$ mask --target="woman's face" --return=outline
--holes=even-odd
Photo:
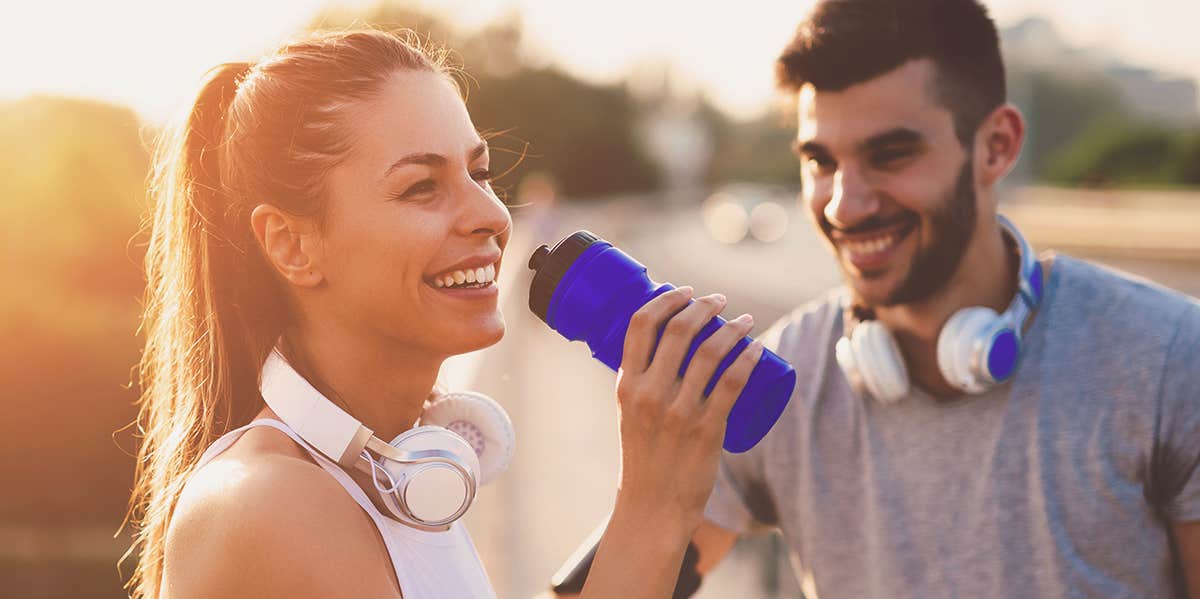
[[[504,334],[504,322],[498,309],[496,276],[511,229],[511,216],[490,188],[489,153],[455,88],[442,75],[426,72],[397,72],[374,99],[350,108],[348,122],[353,146],[348,157],[327,175],[327,214],[319,235],[325,306],[352,334],[383,335],[387,344],[396,344],[435,356],[450,356],[495,344]]]

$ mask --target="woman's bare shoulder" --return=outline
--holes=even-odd
[[[165,597],[233,596],[289,596],[302,597],[397,596],[397,589],[389,556],[371,519],[336,480],[308,458],[306,453],[284,434],[268,428],[250,429],[233,447],[192,475],[172,516],[166,542],[163,592]]]

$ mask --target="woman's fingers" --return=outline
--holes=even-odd
[[[678,378],[683,359],[697,335],[705,325],[725,307],[726,301],[724,295],[714,294],[700,298],[671,318],[666,324],[647,371],[652,378],[660,384],[674,383]]]
[[[632,316],[625,336],[621,368],[623,374],[644,372],[649,366],[658,331],[666,320],[685,306],[692,296],[692,287],[684,286],[658,296],[645,304]]]
[[[738,342],[748,334],[753,326],[753,318],[746,314],[724,324],[698,347],[689,364],[681,382],[677,401],[682,401],[697,407],[703,400],[702,396],[704,390],[716,371],[719,365],[734,348]]]
[[[723,432],[728,414],[745,386],[753,370],[760,360],[764,352],[764,348],[760,341],[754,340],[747,347],[720,377],[709,396],[703,409],[705,414],[704,418],[718,422]]]

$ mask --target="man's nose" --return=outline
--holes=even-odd
[[[823,212],[826,219],[835,227],[841,229],[849,229],[873,216],[879,209],[879,200],[866,180],[854,168],[840,168],[834,175],[832,185],[830,202],[825,206]]]

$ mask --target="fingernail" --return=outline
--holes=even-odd
[[[754,340],[748,347],[749,351],[760,353],[764,350],[763,344],[758,340]]]
[[[746,324],[750,324],[753,323],[753,317],[749,314],[743,314],[735,319],[735,322]]]
[[[680,295],[689,296],[693,293],[693,288],[690,286],[684,286],[676,288],[676,292],[680,294]]]
[[[727,303],[726,297],[722,294],[717,293],[712,295],[715,301],[721,304]]]

